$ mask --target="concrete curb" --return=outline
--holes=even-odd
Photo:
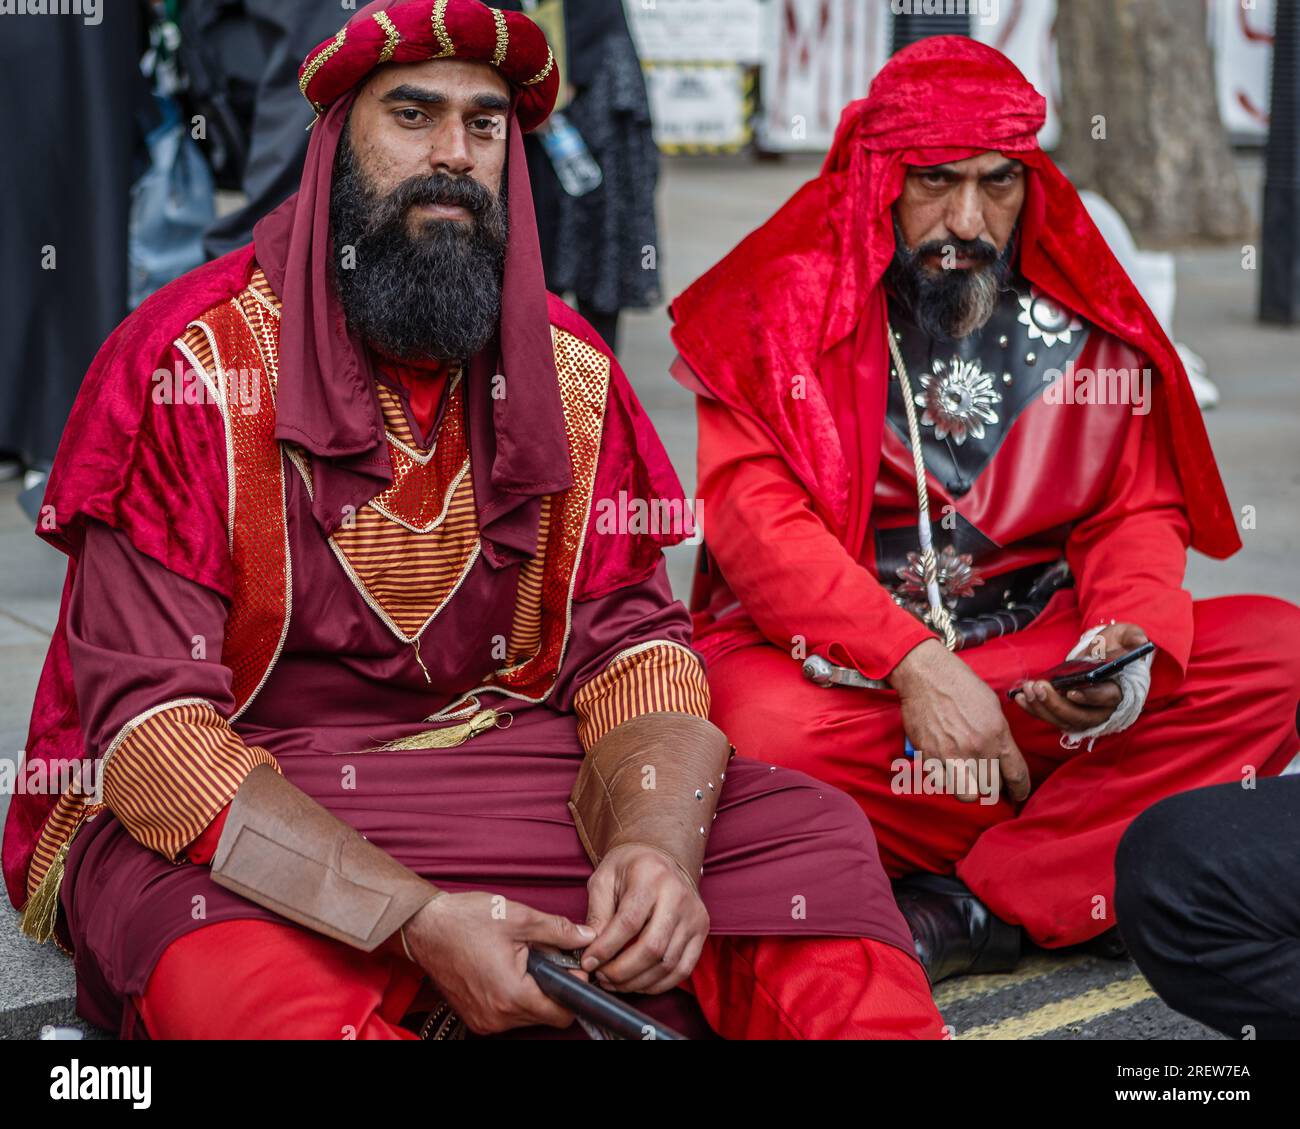
[[[0,1040],[27,1040],[39,1038],[42,1027],[49,1025],[80,1029],[88,1039],[103,1039],[109,1036],[76,1017],[75,1005],[75,974],[72,960],[52,944],[38,945],[18,930],[18,915],[6,901],[0,909]]]

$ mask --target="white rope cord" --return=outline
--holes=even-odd
[[[933,544],[927,479],[920,432],[911,385],[903,358],[891,326],[887,324],[887,338],[892,358],[902,389],[916,476],[919,519],[918,527],[922,564],[929,608],[926,618],[928,625],[942,636],[948,650],[956,651],[958,642],[951,615],[942,598],[938,582],[938,566]]]

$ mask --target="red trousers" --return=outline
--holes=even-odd
[[[413,1039],[416,1034],[399,1024],[419,994],[423,974],[405,958],[363,953],[331,940],[287,925],[242,919],[207,926],[176,940],[164,951],[144,993],[134,1004],[152,1039]],[[711,937],[688,984],[711,1027],[724,1037],[740,1039],[785,1038],[942,1038],[942,1024],[920,964],[889,944],[857,939],[744,938]]]
[[[1267,598],[1235,597],[1195,603],[1195,641],[1184,683],[1161,701],[1150,697],[1138,722],[1125,732],[1070,751],[1060,745],[1061,732],[1005,700],[1006,689],[1063,661],[1084,630],[1072,605],[1055,607],[1024,632],[963,652],[960,657],[1001,696],[1014,738],[1028,763],[1035,791],[1018,809],[1004,800],[993,805],[965,804],[948,795],[898,794],[892,786],[905,743],[900,712],[893,693],[817,688],[806,682],[789,654],[770,646],[747,647],[709,665],[714,719],[743,755],[805,772],[851,794],[870,817],[886,870],[895,878],[912,872],[955,873],[1002,919],[1022,925],[1037,943],[1051,947],[1080,943],[1113,926],[1114,852],[1131,819],[1163,797],[1198,787],[1279,774],[1300,748],[1295,721],[1300,697],[1300,607]]]

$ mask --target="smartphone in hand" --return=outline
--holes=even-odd
[[[1079,660],[1069,660],[1027,681],[1048,681],[1057,691],[1064,691],[1082,686],[1090,686],[1112,679],[1116,672],[1155,651],[1155,643],[1147,642],[1141,646],[1113,659],[1099,661]],[[1023,691],[1023,684],[1011,688],[1008,692],[1008,698],[1013,699]]]

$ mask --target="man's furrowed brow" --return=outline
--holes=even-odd
[[[498,94],[492,93],[481,93],[473,99],[475,109],[503,112],[509,111],[511,100]]]
[[[1024,167],[1023,162],[1017,159],[1008,159],[1007,161],[988,172],[982,175],[986,179],[991,179],[998,178],[1022,171]]]
[[[430,105],[447,105],[450,101],[449,96],[444,92],[410,84],[402,84],[390,90],[379,99],[385,103],[402,103],[407,102]],[[510,100],[495,92],[480,92],[472,97],[470,101],[474,109],[487,111],[504,112],[510,108]]]
[[[391,89],[381,97],[381,101],[388,103],[411,102],[437,105],[446,104],[449,100],[445,93],[409,84],[403,84]]]

